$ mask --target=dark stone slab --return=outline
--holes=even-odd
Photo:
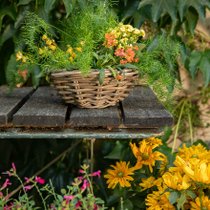
[[[158,128],[166,126],[171,126],[173,123],[173,119],[171,115],[158,100],[154,93],[153,92],[149,87],[142,86],[138,86],[133,89],[128,97],[122,102],[123,118],[124,124],[126,127],[139,128]]]
[[[8,87],[4,86],[1,86],[0,89],[0,126],[8,124],[11,120],[13,115],[25,102],[29,97],[33,90],[32,88],[28,87],[19,88],[15,89],[10,93]]]
[[[71,127],[99,127],[114,128],[119,127],[121,121],[120,118],[120,113],[116,105],[115,107],[110,107],[102,109],[85,109],[74,107],[72,109],[70,115],[70,119],[68,123]]]
[[[13,119],[13,123],[15,126],[44,127],[51,127],[64,126],[66,117],[67,107],[67,106],[63,104],[61,99],[57,96],[57,92],[51,87],[39,87],[27,103],[25,103],[23,107],[14,115]]]

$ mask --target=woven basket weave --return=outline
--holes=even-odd
[[[99,82],[99,71],[93,69],[90,74],[86,77],[81,75],[80,71],[67,71],[52,73],[51,78],[52,83],[57,90],[59,94],[64,100],[66,104],[73,104],[79,107],[84,108],[104,108],[110,106],[114,106],[117,102],[121,101],[128,96],[130,90],[134,84],[134,82],[138,77],[137,71],[130,69],[124,69],[121,74],[122,78],[120,81],[113,77],[111,70],[105,70],[105,77],[102,85]]]

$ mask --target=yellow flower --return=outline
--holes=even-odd
[[[153,149],[161,145],[162,145],[162,140],[154,137],[149,137],[151,138],[143,139],[144,140],[145,140],[148,145],[152,147],[152,149]]]
[[[44,52],[44,49],[40,48],[39,49],[39,53],[41,56]]]
[[[133,167],[129,168],[129,163],[126,163],[125,161],[121,161],[116,163],[116,166],[112,165],[110,166],[114,169],[109,169],[107,170],[107,174],[103,176],[107,179],[108,188],[110,188],[114,189],[118,183],[121,187],[130,187],[131,185],[129,181],[133,181],[134,179],[130,176],[134,174],[134,170],[135,170]]]
[[[161,175],[167,170],[168,160],[166,156],[165,156],[163,160],[161,162],[159,170],[159,174]]]
[[[21,51],[18,51],[16,54],[16,60],[18,61],[22,61],[24,64],[27,60],[27,57],[23,55]]]
[[[47,39],[46,42],[47,45],[49,46],[53,44],[53,41],[49,39]]]
[[[142,28],[140,31],[139,29],[139,35],[143,37],[145,37],[145,32]]]
[[[53,51],[57,50],[56,49],[56,46],[54,45],[49,45],[49,48]]]
[[[20,51],[19,50],[16,54],[16,59],[17,61],[22,60],[23,56],[22,52]]]
[[[156,180],[155,177],[152,176],[148,178],[143,178],[141,179],[142,183],[138,184],[143,188],[142,191],[143,191],[147,189],[151,188],[156,185],[155,180]]]
[[[188,189],[191,185],[190,179],[187,175],[183,175],[179,172],[172,173],[168,172],[166,172],[162,177],[165,184],[170,188],[177,190],[184,190]]]
[[[206,184],[210,184],[210,163],[208,163],[204,160],[200,161],[196,161],[196,164],[193,164],[184,160],[179,156],[177,156],[174,164],[177,166],[182,168],[182,169],[185,173],[187,175],[194,181],[196,182],[200,182]]]
[[[202,201],[201,203],[200,199],[198,196],[195,200],[195,202],[191,201],[193,202],[190,202],[191,206],[191,210],[202,210],[200,209],[205,210],[209,210],[210,208],[210,198],[209,200],[208,196],[203,196],[201,197]],[[202,207],[201,209],[201,204],[202,202]]]
[[[168,198],[170,194],[169,192],[161,193],[163,192],[158,191],[154,191],[150,194],[148,194],[146,199],[145,200],[147,208],[147,210],[175,210],[175,207],[171,204],[170,203],[168,199]]]
[[[85,44],[84,40],[83,42],[82,40],[80,43],[81,46],[84,46]]]
[[[68,47],[67,51],[66,52],[70,54],[72,54],[73,50],[73,48],[72,47]]]
[[[74,58],[70,56],[69,59],[70,62],[73,62]]]
[[[45,33],[42,37],[42,41],[43,39],[44,41],[48,39],[47,35]]]
[[[204,159],[209,161],[210,163],[210,152],[208,151],[207,150],[204,146],[200,144],[196,145],[193,145],[190,147],[189,148],[184,144],[182,148],[179,149],[178,154],[182,159],[187,160],[193,159],[193,163],[195,159],[204,160]]]
[[[82,52],[82,48],[80,47],[76,47],[78,48],[74,48],[79,52]]]
[[[136,157],[137,161],[135,168],[138,169],[142,168],[143,165],[148,165],[150,172],[153,172],[153,168],[152,168],[157,160],[164,161],[165,159],[165,155],[157,151],[152,152],[153,146],[149,145],[147,141],[147,140],[143,139],[139,144],[139,146],[138,148],[134,142],[134,144],[130,143],[130,146],[135,157]]]

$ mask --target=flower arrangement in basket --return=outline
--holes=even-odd
[[[58,26],[51,25],[36,15],[31,13],[26,15],[26,20],[21,33],[21,39],[23,44],[19,44],[14,60],[17,62],[15,76],[17,84],[26,79],[31,75],[35,75],[35,79],[41,76],[49,76],[50,80],[58,91],[67,104],[74,104],[80,107],[89,108],[103,108],[108,106],[112,106],[126,97],[137,79],[139,75],[148,77],[152,84],[156,80],[160,81],[159,84],[164,84],[164,88],[174,83],[174,77],[173,73],[178,53],[178,44],[169,38],[161,36],[156,38],[153,42],[144,39],[145,33],[143,29],[134,28],[133,26],[124,24],[118,21],[116,17],[105,2],[100,3],[89,5],[84,8],[75,9],[69,17]]]

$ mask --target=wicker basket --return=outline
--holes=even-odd
[[[114,106],[117,102],[121,101],[128,96],[130,90],[134,84],[134,82],[138,77],[137,71],[130,69],[124,69],[121,74],[122,77],[120,81],[113,77],[111,70],[105,70],[105,77],[102,85],[99,82],[99,71],[93,69],[90,74],[86,77],[81,75],[80,71],[65,71],[53,73],[51,75],[51,79],[52,83],[58,92],[67,104],[73,104],[79,107],[84,108],[104,108],[110,106]]]

